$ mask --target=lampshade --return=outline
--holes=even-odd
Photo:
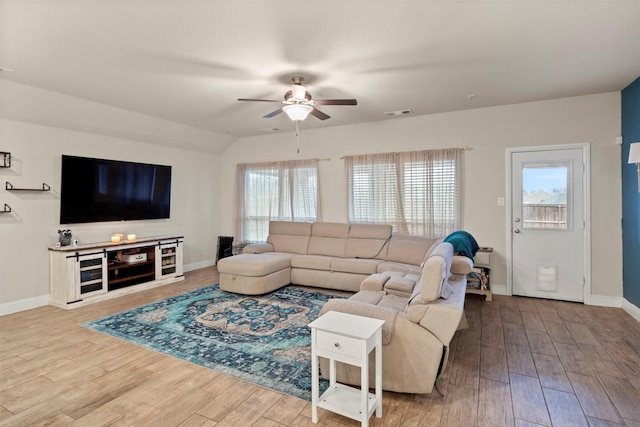
[[[636,163],[640,163],[640,142],[630,143],[630,148],[628,162],[630,164]]]
[[[302,104],[294,104],[288,105],[283,107],[282,109],[292,121],[301,121],[305,120],[309,113],[313,110],[313,106]]]

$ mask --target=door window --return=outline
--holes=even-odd
[[[569,215],[571,195],[569,178],[572,172],[572,162],[562,162],[552,164],[524,163],[522,167],[522,228],[526,229],[561,230],[572,230],[570,222],[571,215]]]

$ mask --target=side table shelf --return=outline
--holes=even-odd
[[[474,267],[471,273],[467,277],[467,284],[466,293],[471,294],[485,295],[487,301],[492,301],[492,294],[490,280],[492,265],[492,259],[493,249],[485,247],[479,250],[474,258]]]

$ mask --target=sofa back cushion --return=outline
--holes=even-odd
[[[307,254],[312,255],[322,255],[329,256],[344,257],[345,253],[347,239],[349,235],[349,224],[317,222],[312,224],[311,233]]]
[[[301,254],[306,254],[308,248],[312,227],[312,223],[302,222],[276,221],[270,221],[269,234],[267,242],[272,244],[275,252],[283,252]]]
[[[413,289],[413,293],[409,299],[409,306],[429,304],[442,296],[447,297],[450,290],[442,288],[450,288],[449,280],[451,265],[453,258],[453,246],[451,243],[441,242],[432,250],[430,255],[424,261],[424,265],[422,268],[422,274],[419,281]],[[411,319],[415,322],[417,320]]]
[[[386,260],[416,265],[421,265],[430,250],[443,239],[435,237],[404,235],[397,234],[392,236],[389,242]]]
[[[388,247],[387,243],[391,236],[393,226],[384,224],[350,224],[349,233],[346,245],[345,257],[349,258],[380,259],[386,259],[387,251]]]
[[[425,261],[420,281],[421,285],[421,302],[426,304],[436,300],[442,295],[442,286],[449,286],[447,281],[449,277],[451,264],[453,256],[453,247],[450,243],[442,242],[434,248],[429,256]]]

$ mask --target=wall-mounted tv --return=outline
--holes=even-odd
[[[61,170],[61,189],[60,224],[88,223],[93,222],[134,220],[165,219],[170,217],[171,171],[171,166],[149,164],[62,155]]]

